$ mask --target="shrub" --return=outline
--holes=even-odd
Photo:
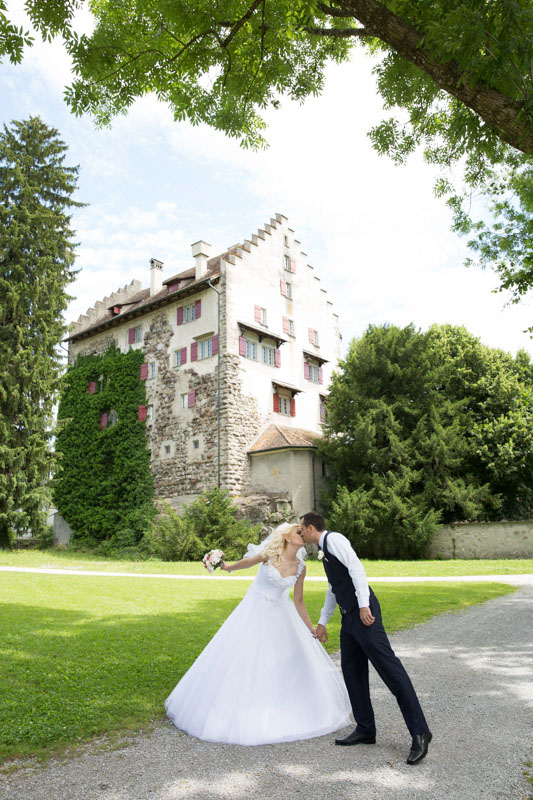
[[[187,561],[200,560],[205,552],[202,541],[169,504],[162,502],[160,506],[160,512],[155,518],[150,532],[145,535],[145,545],[149,553],[165,561]]]

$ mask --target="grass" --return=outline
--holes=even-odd
[[[90,570],[108,572],[117,572],[163,574],[206,575],[205,567],[199,562],[167,562],[155,560],[139,561],[125,561],[105,559],[97,556],[66,550],[55,549],[44,551],[0,551],[0,566],[40,567]],[[468,575],[512,574],[533,573],[533,559],[428,560],[414,561],[372,561],[363,559],[363,563],[369,577],[390,577],[423,576],[434,577]],[[310,559],[307,563],[307,573],[311,576],[323,576],[324,572],[321,563]],[[253,576],[255,569],[240,574]]]
[[[235,581],[201,581],[171,582],[146,579],[64,576],[3,573],[0,585],[0,675],[0,761],[24,756],[46,757],[101,734],[137,730],[162,717],[164,699],[243,596],[249,584]],[[512,591],[512,587],[491,583],[462,585],[429,583],[412,585],[390,584],[379,587],[379,595],[387,628],[390,632],[413,625],[445,611],[456,611]],[[324,596],[324,585],[309,583],[306,587],[306,600],[313,619],[318,619]],[[329,624],[329,651],[338,649],[340,619],[337,611]]]

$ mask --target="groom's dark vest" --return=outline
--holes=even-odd
[[[329,530],[325,535],[322,547],[324,555],[322,562],[329,582],[335,595],[339,607],[343,613],[349,612],[358,607],[357,597],[354,585],[352,579],[346,566],[332,554],[328,551],[327,540],[330,533]]]

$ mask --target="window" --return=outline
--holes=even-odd
[[[288,331],[289,335],[294,336],[295,336],[294,321],[294,320],[289,319],[289,327]]]
[[[280,413],[287,415],[290,415],[290,398],[285,396],[280,396]]]
[[[289,255],[285,254],[284,257],[284,269],[288,271],[291,271],[291,260]]]
[[[322,369],[315,365],[305,360],[304,365],[304,378],[312,382],[322,384],[323,380]]]
[[[321,423],[325,422],[326,416],[326,411],[325,398],[322,396],[320,396],[319,401],[319,415],[320,421]]]
[[[288,237],[287,235],[284,235],[284,245],[288,247],[289,244]]]
[[[318,367],[315,366],[310,364],[309,367],[309,372],[310,376],[309,379],[313,382],[317,382],[318,384]]]
[[[295,403],[295,399],[287,395],[274,393],[273,398],[273,408],[274,412],[293,417],[296,415]]]
[[[108,415],[107,420],[107,426],[105,427],[109,428],[117,424],[118,422],[118,416],[116,412],[117,411],[111,410]]]
[[[147,408],[147,412],[146,419],[151,422],[154,418],[154,416],[153,405],[148,405]]]
[[[167,445],[164,446],[164,451],[166,455],[170,454],[171,450],[171,446],[167,444]]]
[[[245,337],[241,337],[242,341],[240,350],[242,355],[252,360],[257,360],[257,343],[248,339]]]
[[[196,439],[194,440],[193,441],[193,448],[195,449],[199,449],[199,441],[200,440]]]
[[[263,326],[267,326],[267,314],[266,309],[260,306],[256,305],[254,307],[254,320]]]
[[[175,358],[174,365],[178,367],[186,363],[187,359],[187,348],[185,347],[175,351]]]
[[[184,322],[187,323],[195,320],[195,305],[194,303],[184,307]]]
[[[135,327],[135,342],[137,343],[142,342],[142,326],[139,326]]]
[[[181,396],[181,408],[185,409],[188,408],[188,393],[182,393]]]
[[[284,317],[282,318],[283,326],[283,332],[288,334],[291,336],[295,336],[294,320]]]
[[[292,284],[286,282],[286,296],[288,299],[292,299]]]
[[[177,309],[177,325],[191,322],[201,317],[201,300],[196,300],[196,301],[185,306],[179,306]]]
[[[208,338],[198,342],[198,359],[206,358],[212,355],[212,339]]]
[[[275,349],[271,347],[263,345],[261,349],[262,353],[262,363],[266,364],[270,366],[275,366]]]
[[[319,336],[318,331],[317,331],[313,329],[309,328],[308,331],[309,342],[316,346],[319,346]]]
[[[151,362],[148,366],[148,378],[151,379],[155,379],[156,375],[156,364],[155,362]]]

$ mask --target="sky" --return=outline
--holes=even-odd
[[[209,128],[174,122],[168,108],[151,96],[137,102],[127,116],[117,118],[110,129],[97,130],[90,117],[75,118],[62,98],[70,77],[70,62],[59,41],[44,45],[38,38],[20,65],[0,64],[0,120],[3,124],[37,115],[57,130],[68,148],[65,164],[81,166],[76,199],[89,205],[74,211],[72,225],[76,232],[79,274],[68,290],[73,297],[65,318],[72,322],[97,301],[135,278],[150,286],[149,261],[152,256],[164,262],[164,278],[194,265],[189,244],[202,239],[212,244],[212,256],[249,237],[278,213],[285,214],[340,319],[344,355],[352,337],[360,337],[369,324],[413,325],[424,330],[434,323],[463,325],[485,344],[511,352],[524,349],[533,355],[533,341],[525,329],[533,324],[532,298],[510,306],[508,294],[494,293],[499,281],[492,271],[465,267],[466,241],[450,231],[451,216],[443,201],[432,196],[438,171],[416,154],[402,167],[373,151],[367,132],[387,115],[376,92],[371,60],[358,49],[349,64],[329,66],[323,94],[300,105],[284,100],[281,109],[267,114],[269,149],[257,152],[243,150],[238,143]],[[8,0],[8,16],[27,27],[22,0]],[[88,11],[79,18],[78,30],[90,28]]]

